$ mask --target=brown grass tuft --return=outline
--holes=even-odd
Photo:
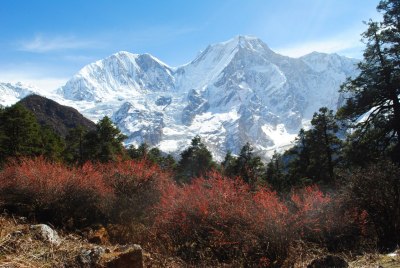
[[[76,235],[64,235],[60,236],[61,242],[60,246],[56,247],[46,242],[35,239],[29,231],[29,225],[25,223],[23,218],[16,218],[5,216],[0,216],[0,224],[1,228],[0,233],[0,267],[63,267],[67,265],[76,267],[76,257],[83,248],[91,246]]]

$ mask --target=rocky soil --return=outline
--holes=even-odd
[[[20,217],[0,216],[0,268],[29,267],[99,267],[118,268],[167,267],[196,267],[183,262],[179,258],[165,256],[147,251],[138,245],[117,245],[109,243],[107,232],[104,227],[98,228],[89,232],[80,232],[80,235],[56,230],[47,224],[29,224],[25,218]],[[367,268],[395,268],[400,267],[400,249],[390,254],[366,253],[360,256],[353,256],[349,253],[343,253],[336,255],[332,255],[325,250],[298,242],[300,243],[293,249],[283,267],[288,268],[311,268],[334,267]],[[218,267],[231,267],[232,265],[222,264]]]

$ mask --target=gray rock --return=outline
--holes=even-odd
[[[161,140],[163,132],[164,122],[163,114],[159,112],[155,111],[149,111],[136,109],[131,103],[125,102],[113,115],[111,119],[120,129],[124,133],[129,133],[128,138],[126,142],[130,143],[135,142],[140,144],[142,143],[146,143],[152,146],[158,144]],[[137,125],[136,131],[128,127],[134,124],[138,124]]]
[[[90,267],[94,266],[99,263],[100,260],[102,256],[106,251],[107,250],[102,247],[98,246],[95,247],[90,249],[83,249],[77,257],[77,259],[78,263],[84,267]]]
[[[188,96],[188,105],[183,109],[182,114],[182,123],[186,125],[190,125],[192,122],[195,116],[202,113],[207,111],[210,107],[209,103],[206,99],[202,97],[200,93],[193,89],[189,91]]]
[[[162,96],[158,98],[155,103],[158,106],[166,106],[170,104],[171,104],[172,100],[172,98],[168,96]]]
[[[31,224],[30,229],[32,232],[34,237],[43,241],[48,242],[53,245],[58,246],[62,243],[56,231],[54,230],[49,226],[45,224],[38,224],[36,225],[32,225]]]

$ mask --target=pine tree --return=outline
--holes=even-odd
[[[84,149],[84,160],[96,160],[102,162],[115,161],[117,156],[123,155],[124,151],[124,148],[122,143],[126,136],[120,132],[120,131],[117,127],[113,125],[112,121],[106,116],[96,124],[96,130],[88,132],[85,136]]]
[[[272,186],[273,189],[279,192],[281,192],[287,189],[288,188],[288,184],[286,176],[284,169],[285,169],[282,157],[283,156],[275,151],[271,159],[268,163],[266,167],[265,177],[268,184]]]
[[[234,177],[236,176],[235,171],[235,167],[237,158],[233,156],[231,151],[228,150],[222,163],[221,164],[223,171],[224,175],[228,177]]]
[[[40,155],[42,147],[40,133],[40,127],[36,119],[32,113],[20,104],[16,104],[6,108],[0,113],[0,134],[0,156],[3,161],[8,157],[31,156]]]
[[[171,171],[175,171],[176,169],[177,164],[175,159],[171,154],[167,154],[169,155],[164,156],[161,163],[159,164],[162,169]]]
[[[153,148],[151,149],[149,145],[146,143],[142,143],[137,149],[134,145],[130,145],[128,149],[127,148],[127,152],[130,158],[135,159],[146,159],[154,163],[156,163],[158,159],[155,158],[161,157],[161,153],[157,148]]]
[[[339,129],[332,111],[327,109],[326,107],[319,108],[319,113],[314,113],[313,117],[311,121],[312,128],[307,131],[301,129],[296,140],[296,145],[284,155],[289,159],[289,168],[288,175],[290,180],[293,185],[300,184],[305,184],[319,182],[332,183],[334,179],[334,169],[338,163],[340,154],[341,142],[337,136]]]
[[[130,145],[127,151],[128,156],[132,159],[140,160],[144,160],[144,159],[154,164],[156,164],[161,168],[167,170],[171,170],[175,169],[176,163],[175,159],[169,154],[165,154],[161,152],[159,148],[155,147],[151,148],[150,147],[147,143],[142,143],[137,149],[134,145]]]
[[[184,150],[181,154],[181,158],[178,163],[177,170],[177,180],[181,182],[189,182],[193,178],[206,175],[206,173],[216,166],[213,161],[211,153],[204,144],[199,136],[195,136],[191,142],[191,146]]]
[[[87,134],[87,130],[86,130],[81,126],[79,126],[75,128],[70,130],[65,140],[66,146],[63,154],[64,156],[65,161],[72,164],[73,163],[83,164],[84,160],[84,143],[85,135]]]
[[[65,149],[65,141],[60,136],[56,134],[52,128],[48,126],[44,126],[42,127],[41,128],[40,134],[41,142],[41,154],[47,158],[47,159],[55,161],[60,161],[63,157],[63,153]]]
[[[369,141],[364,139],[367,132],[374,131],[373,136],[385,140],[386,153],[389,152],[395,162],[400,163],[400,143],[399,139],[400,131],[400,103],[399,99],[400,89],[400,2],[397,0],[382,0],[376,9],[383,14],[383,22],[377,22],[370,20],[367,24],[368,28],[362,35],[366,45],[363,61],[359,63],[360,74],[356,78],[347,80],[343,85],[341,91],[350,93],[350,97],[344,106],[338,112],[338,116],[343,119],[347,119],[354,123],[353,127],[357,128],[360,134],[357,142],[362,144]],[[364,115],[365,119],[358,123],[359,118]]]
[[[340,147],[341,149],[341,142],[338,138],[337,135],[339,128],[334,117],[332,110],[328,110],[325,106],[319,109],[319,113],[314,113],[311,123],[313,127],[310,131],[311,152],[311,158],[310,163],[313,175],[317,178],[318,177],[328,183],[332,182],[334,178],[334,168],[338,162]]]
[[[150,150],[151,150],[149,145],[147,143],[143,143],[138,147],[137,152],[137,153],[140,159],[146,159],[150,157],[151,159],[151,156],[149,156]],[[154,160],[154,162],[158,161],[155,159],[150,160],[150,161]]]
[[[244,181],[254,188],[258,180],[262,178],[264,167],[260,157],[255,155],[253,151],[254,150],[250,143],[247,142],[242,148],[236,161],[234,169],[236,176],[240,176]]]
[[[307,184],[311,182],[312,175],[310,172],[311,146],[311,142],[309,132],[301,129],[295,141],[295,146],[284,153],[283,157],[288,159],[287,170],[288,168],[288,174],[287,174],[290,185]]]

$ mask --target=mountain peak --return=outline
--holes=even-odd
[[[226,41],[220,43],[229,43],[233,42],[239,44],[248,43],[246,42],[251,42],[255,41],[262,42],[258,37],[247,35],[238,35]]]
[[[345,57],[341,56],[336,53],[323,53],[314,51],[299,58],[306,63],[309,67],[318,72],[334,69],[339,69],[344,70],[347,75],[354,73],[356,69],[356,65],[358,62],[358,60]]]
[[[264,43],[261,39],[255,36],[247,35],[238,35],[233,38],[239,45],[243,45],[249,43]]]
[[[128,63],[141,62],[153,62],[165,67],[172,69],[171,67],[157,58],[152,55],[148,53],[138,54],[125,51],[120,51],[115,53],[103,60],[98,61],[99,65],[105,62],[114,62],[115,60],[124,62]]]
[[[329,53],[313,51],[314,52],[312,52],[300,57],[301,58],[313,58],[311,57],[317,58],[315,57],[324,58],[339,58],[344,56],[340,56],[336,53]]]
[[[264,50],[270,51],[269,47],[260,39],[258,37],[245,35],[238,35],[233,38],[223,42],[217,43],[211,46],[223,47],[234,48],[242,49],[246,49],[254,51],[266,51]]]
[[[185,147],[193,136],[200,135],[216,156],[221,159],[227,149],[237,154],[244,142],[250,142],[264,155],[289,145],[301,127],[306,126],[315,111],[320,107],[325,106],[336,110],[342,99],[337,90],[345,79],[355,73],[353,61],[333,54],[315,53],[296,59],[282,56],[274,52],[261,40],[255,36],[238,35],[226,41],[210,45],[193,61],[185,65],[172,69],[149,54],[134,54],[124,51],[116,53],[107,58],[90,65],[67,82],[60,92],[66,100],[81,101],[78,105],[89,118],[96,120],[105,115],[110,116],[121,130],[128,136],[127,143],[137,145],[143,142],[158,146],[164,152],[177,153]]]
[[[125,59],[132,61],[139,57],[140,55],[141,54],[137,54],[126,51],[120,51],[111,55],[100,61],[112,61],[116,59],[121,60],[127,60]]]
[[[113,54],[113,55],[118,57],[125,56],[136,56],[139,54],[135,54],[127,51],[120,51]]]
[[[193,61],[189,64],[199,64],[197,63],[207,61],[211,65],[215,67],[225,65],[239,52],[247,52],[259,54],[269,54],[274,53],[262,40],[253,36],[239,35],[226,41],[212,44],[210,45]]]

